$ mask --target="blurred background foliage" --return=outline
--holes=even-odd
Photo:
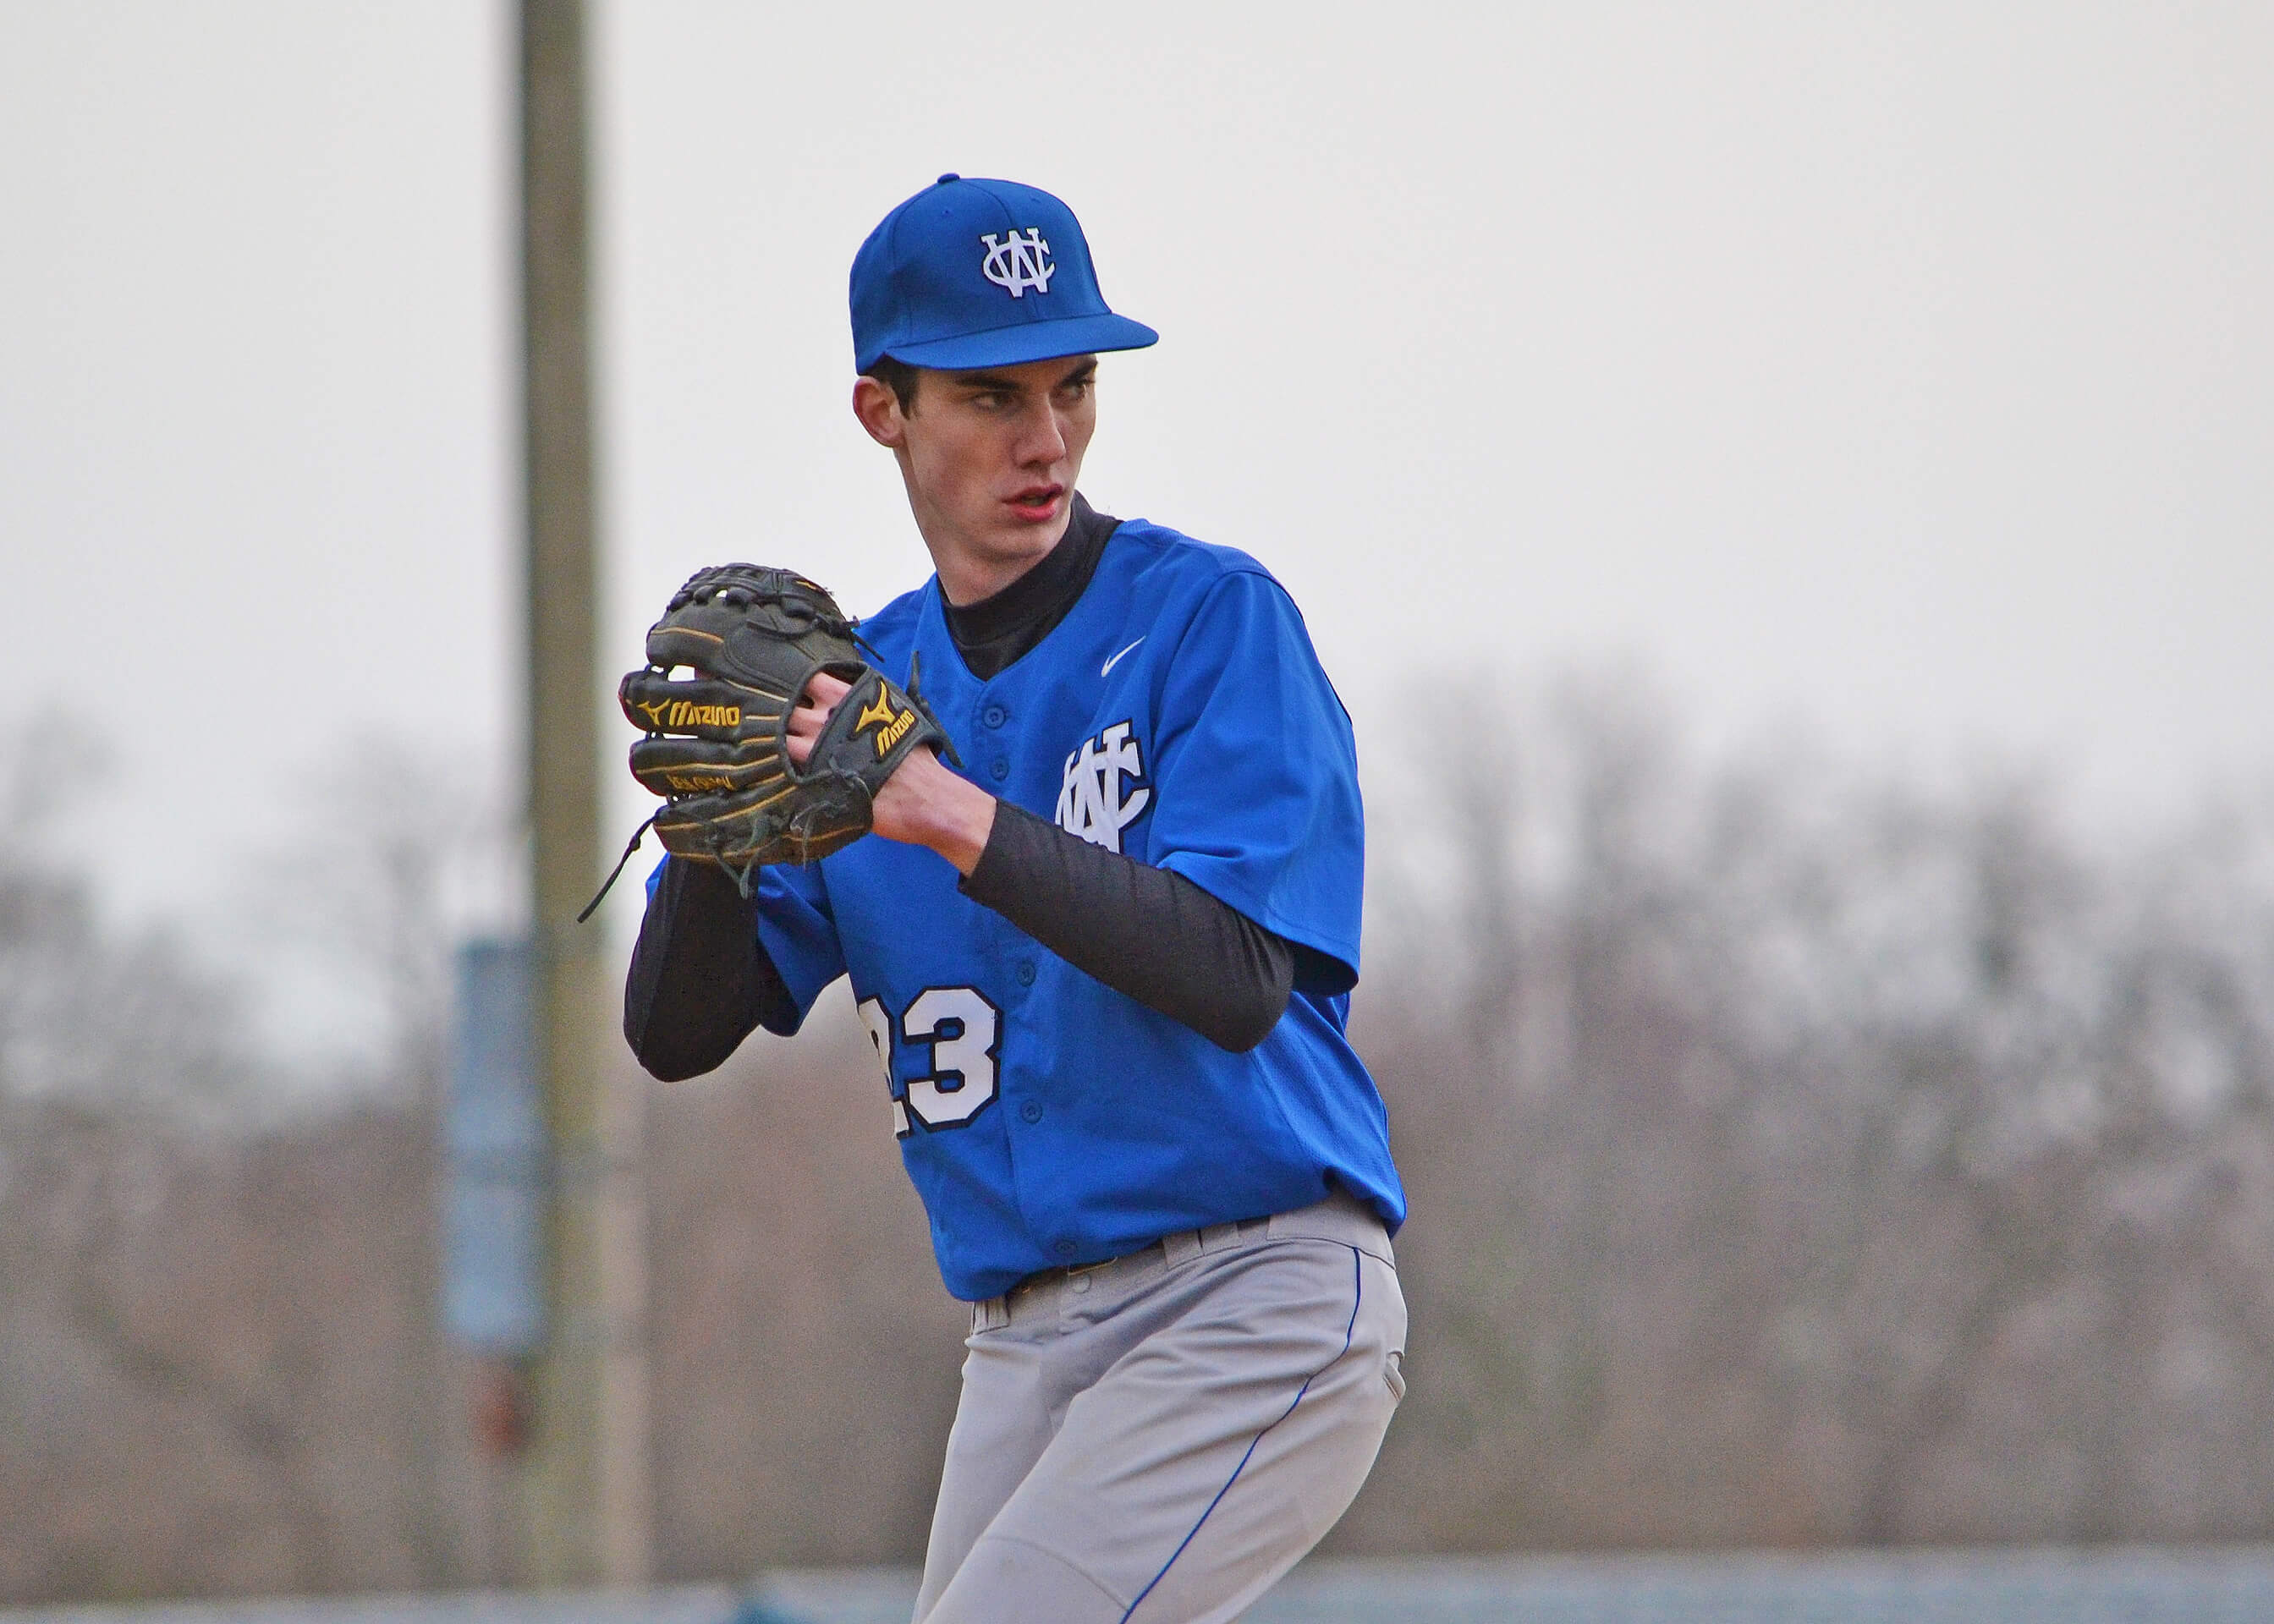
[[[2274,798],[2230,793],[2153,837],[2079,837],[2057,784],[1992,768],[1940,786],[1798,742],[1706,758],[1648,680],[1615,667],[1532,684],[1505,702],[1441,707],[1406,740],[1373,738],[1371,937],[1352,1026],[1387,1098],[1415,1214],[1399,1244],[1412,1312],[1411,1392],[1371,1484],[1328,1548],[1348,1553],[1849,1543],[2198,1540],[2274,1537]],[[156,931],[111,927],[44,834],[69,798],[40,794],[37,741],[17,735],[0,763],[0,1600],[440,1586],[498,1580],[504,1482],[471,1436],[469,1365],[436,1327],[436,1111],[447,1061],[447,961],[474,892],[501,889],[516,848],[496,797],[399,740],[360,741],[298,813],[305,845],[265,854],[245,889],[362,1036],[320,1061],[257,1041],[243,978]],[[648,1094],[659,1578],[739,1577],[765,1565],[915,1560],[954,1395],[963,1314],[942,1293],[841,989],[796,1044],[756,1041],[717,1075]],[[1478,670],[1445,691],[1498,696],[1510,682]]]

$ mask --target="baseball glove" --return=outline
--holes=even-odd
[[[952,745],[911,684],[906,691],[869,664],[855,628],[824,588],[788,570],[729,563],[698,571],[675,593],[645,638],[646,665],[625,674],[618,691],[623,714],[645,735],[630,748],[630,771],[644,786],[666,801],[651,822],[666,849],[678,856],[717,862],[733,874],[746,897],[756,868],[770,863],[808,863],[839,850],[870,830],[872,797],[903,760],[915,749],[934,745],[955,760]],[[787,749],[788,719],[810,677],[825,671],[851,684],[801,768]]]

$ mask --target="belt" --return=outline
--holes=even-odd
[[[1148,1265],[1156,1259],[1171,1266],[1239,1242],[1255,1239],[1321,1239],[1352,1246],[1395,1267],[1395,1259],[1381,1221],[1366,1203],[1338,1189],[1325,1200],[1306,1208],[1172,1233],[1130,1252],[1087,1264],[1056,1266],[1028,1274],[1000,1296],[971,1304],[973,1333],[1010,1324],[1010,1304],[1023,1294],[1129,1264]]]
[[[1006,1298],[1097,1271],[1133,1263],[1178,1263],[1205,1252],[1218,1250],[1227,1243],[1245,1236],[1261,1234],[1269,1226],[1269,1217],[1255,1217],[1172,1234],[1129,1252],[1086,1264],[1055,1266],[1030,1273],[1013,1284],[1003,1296]]]

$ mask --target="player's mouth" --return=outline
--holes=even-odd
[[[1006,504],[1016,517],[1028,523],[1045,523],[1056,516],[1066,489],[1062,485],[1054,484],[1028,487],[1006,499]]]

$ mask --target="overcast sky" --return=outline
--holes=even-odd
[[[641,628],[690,568],[729,555],[796,565],[866,612],[929,570],[889,463],[850,419],[844,277],[858,240],[886,209],[942,170],[1014,177],[1058,192],[1086,222],[1109,300],[1163,333],[1157,349],[1108,360],[1085,489],[1100,506],[1248,549],[1291,586],[1377,766],[1399,750],[1391,684],[1438,653],[1530,673],[1565,661],[1639,656],[1708,741],[1803,721],[1842,749],[1936,767],[1996,754],[2050,764],[2097,816],[2153,819],[2274,762],[2274,6],[2162,4],[1425,6],[785,7],[644,1],[594,8],[608,668],[636,662]],[[278,833],[291,778],[343,722],[501,749],[519,708],[507,7],[453,0],[384,4],[0,3],[0,640],[13,675],[0,712],[134,720],[110,768],[150,786],[107,888],[127,908],[232,907],[246,856]]]

